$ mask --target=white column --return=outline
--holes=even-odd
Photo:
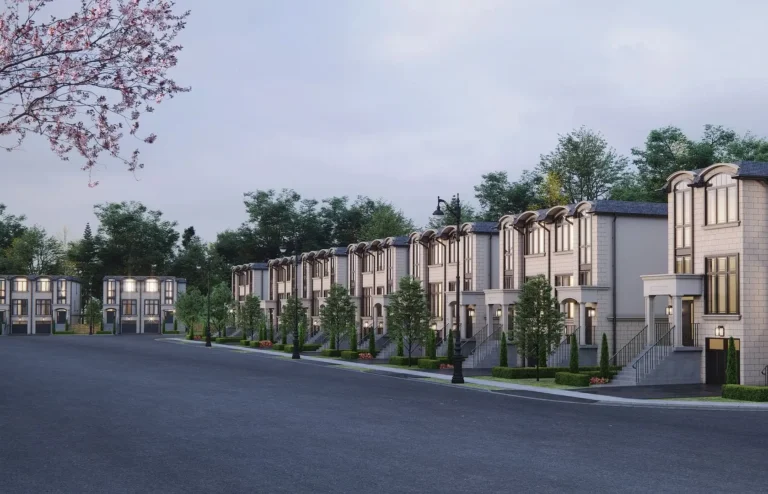
[[[388,333],[388,325],[387,321],[388,311],[388,306],[387,308],[386,306],[382,308],[383,326],[383,333],[386,334]]]
[[[373,317],[373,322],[372,331],[375,335],[378,328],[378,316],[376,308],[374,306]]]
[[[507,304],[502,304],[502,315],[501,320],[502,318],[501,325],[502,331],[506,334],[508,333],[509,327],[509,305]]]
[[[683,324],[682,313],[682,296],[673,296],[673,305],[674,333],[674,346],[682,346],[682,328]]]
[[[462,339],[466,338],[466,313],[465,306],[461,305],[463,306],[459,306],[459,315],[460,331],[461,337]]]
[[[583,345],[586,340],[586,304],[582,302],[578,304],[579,306],[579,334],[578,336],[580,345]]]
[[[655,296],[647,296],[645,299],[645,324],[647,328],[646,331],[646,343],[649,345],[653,344],[653,342],[655,331],[655,310],[654,308]]]
[[[488,327],[488,334],[489,334],[493,331],[494,325],[495,312],[494,308],[494,304],[487,304],[486,321],[487,319]]]

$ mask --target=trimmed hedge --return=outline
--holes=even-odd
[[[559,372],[555,374],[555,384],[583,387],[588,387],[590,384],[590,376],[586,374],[579,373],[563,372]]]
[[[257,348],[261,347],[260,346],[260,341],[250,341],[249,343],[250,347]]]
[[[215,342],[220,344],[233,343],[238,343],[241,341],[240,338],[236,337],[217,337],[216,339],[215,337]]]
[[[101,330],[96,332],[97,335],[111,335],[113,334],[112,331],[103,331]]]
[[[341,356],[341,352],[340,350],[330,349],[324,349],[321,351],[321,355],[327,357],[339,357]]]
[[[536,377],[536,368],[527,367],[522,368],[493,367],[492,372],[493,377],[512,379],[530,379]],[[569,367],[541,367],[539,370],[539,378],[555,378],[557,373],[564,372],[569,372]],[[584,373],[599,372],[599,367],[582,367],[580,370]],[[612,367],[611,371],[618,371],[618,368]]]
[[[244,339],[239,341],[242,346],[250,346],[250,340]]]
[[[590,378],[595,377],[605,377],[603,376],[602,376],[602,372],[598,370],[599,371],[579,371],[580,374],[583,374],[589,376]],[[609,374],[608,378],[611,379],[618,373],[615,371],[610,371]]]
[[[758,402],[768,402],[768,387],[764,386],[752,386],[733,384],[727,384],[722,386],[722,398]]]
[[[70,330],[68,331],[54,331],[53,334],[56,335],[73,335],[75,334],[74,330]]]
[[[302,347],[302,351],[315,351],[319,350],[322,345],[318,344],[304,344]]]
[[[406,366],[413,365],[418,365],[418,360],[425,357],[414,357],[410,358],[410,362],[408,357],[402,356],[403,357],[397,356],[391,356],[389,359],[389,364],[392,365]]]
[[[357,360],[359,356],[359,352],[355,350],[343,350],[345,351],[341,351],[340,355],[342,359],[349,360]]]
[[[440,367],[441,361],[438,359],[420,358],[422,359],[418,359],[418,367],[424,369],[439,369]]]
[[[272,349],[278,351],[282,351],[285,345],[281,343],[277,343],[272,346]]]

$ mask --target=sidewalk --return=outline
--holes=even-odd
[[[472,377],[465,377],[465,382],[501,389],[502,394],[524,398],[577,403],[656,408],[723,410],[768,411],[768,403],[739,403],[696,401],[654,400],[635,399],[567,390],[544,388],[493,381]],[[302,354],[301,360],[321,363],[327,366],[337,366],[397,375],[424,378],[431,378],[428,382],[443,381],[450,386],[452,375],[388,367],[378,367],[373,364],[365,364],[352,361],[338,360],[311,356]],[[290,358],[290,354],[241,346],[213,344],[212,348],[261,354],[278,358]],[[195,345],[204,345],[203,341],[192,341],[181,338],[159,338],[158,341]],[[512,393],[517,390],[520,394]]]

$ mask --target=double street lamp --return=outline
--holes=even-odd
[[[462,256],[461,272],[457,263],[456,280],[456,293],[455,316],[456,327],[455,334],[455,340],[453,360],[453,370],[452,383],[457,384],[464,384],[462,364],[463,358],[461,354],[460,312],[460,296],[462,288],[460,284],[460,274],[464,269],[465,256]],[[461,203],[458,193],[453,198],[450,204],[438,196],[438,200],[437,207],[433,214],[435,217],[443,217],[444,213],[440,205],[448,212],[452,214],[456,222],[456,254],[458,260],[460,253],[459,248],[459,244],[461,224]]]
[[[295,298],[294,302],[294,317],[293,340],[292,359],[300,359],[299,326],[299,299],[298,295],[299,289],[298,283],[299,261],[300,252],[298,246],[298,239],[294,243],[294,272],[292,281],[292,285],[295,286],[295,290],[292,289]],[[281,247],[281,252],[284,256],[287,250],[285,247]]]

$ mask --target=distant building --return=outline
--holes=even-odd
[[[67,322],[75,323],[81,314],[81,285],[78,279],[67,276],[50,276],[0,275],[0,327],[5,328],[5,334],[49,334],[53,331],[64,330]]]
[[[269,284],[267,263],[249,263],[232,267],[232,278],[231,282],[233,299],[242,304],[248,295],[257,295],[262,301],[268,296]]]
[[[105,276],[103,283],[103,306],[105,326],[105,330],[109,331],[114,328],[124,334],[149,333],[158,334],[164,330],[172,330],[175,314],[175,304],[180,294],[186,291],[186,280],[182,278],[177,278],[165,276]]]

